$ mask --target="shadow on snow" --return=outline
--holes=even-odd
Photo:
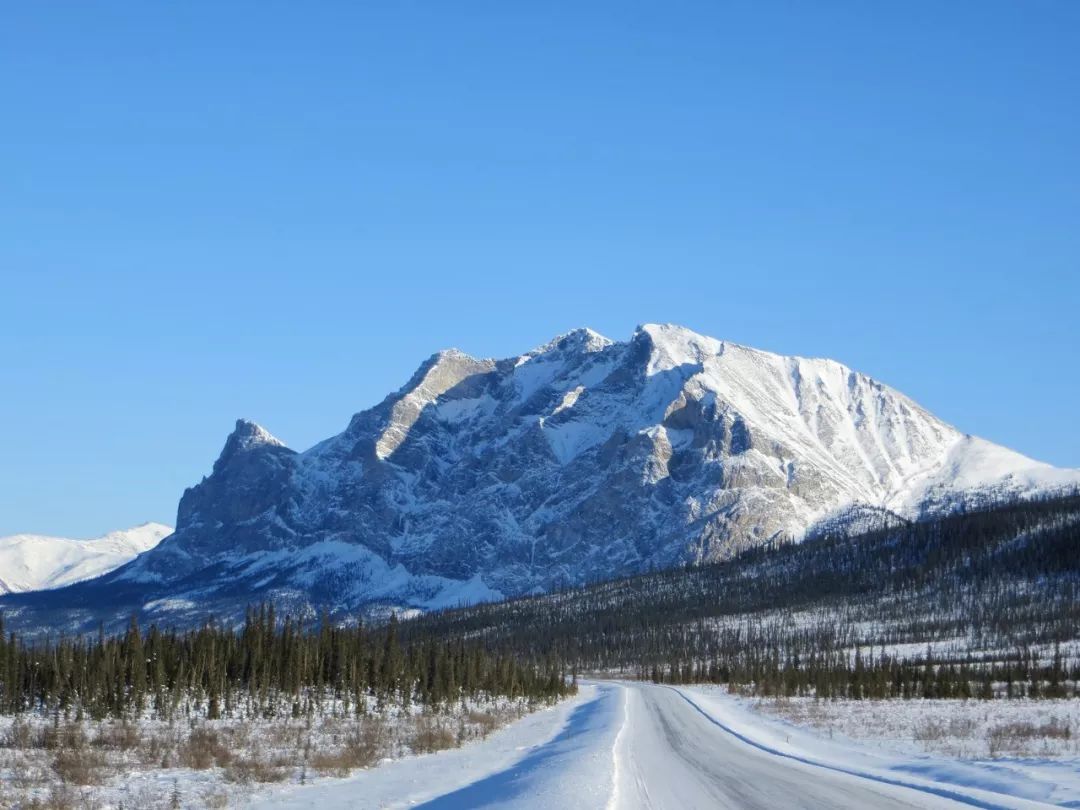
[[[543,793],[543,780],[564,771],[558,760],[578,760],[586,749],[593,750],[588,739],[595,733],[602,733],[610,728],[610,714],[617,709],[616,690],[603,688],[603,693],[595,699],[576,708],[571,714],[564,729],[550,741],[537,747],[510,768],[416,806],[423,810],[456,810],[504,805],[509,802]]]

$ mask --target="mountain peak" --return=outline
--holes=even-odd
[[[448,348],[435,353],[423,361],[407,382],[397,391],[398,397],[403,397],[416,393],[421,389],[442,386],[438,381],[447,377],[460,378],[480,366],[490,365],[490,361],[482,361],[456,348]]]
[[[702,365],[707,358],[718,356],[724,352],[725,344],[721,341],[695,332],[685,327],[673,324],[663,324],[648,323],[638,326],[631,340],[632,343],[647,345],[649,350],[648,373],[650,375],[684,365]]]
[[[261,449],[279,448],[287,450],[285,444],[255,422],[242,418],[237,420],[233,432],[229,435],[221,452],[214,466],[215,471],[234,458]]]
[[[256,447],[265,445],[285,447],[285,444],[260,425],[250,420],[242,418],[236,421],[235,428],[229,439],[236,441],[236,449],[246,451]]]
[[[386,422],[376,443],[375,450],[377,457],[382,460],[388,459],[405,439],[425,408],[430,405],[443,395],[465,382],[469,378],[489,371],[496,365],[490,360],[479,360],[457,349],[447,349],[437,353],[424,362],[392,401]],[[358,414],[352,422],[355,426],[364,414]]]
[[[601,351],[615,342],[588,327],[579,327],[559,335],[528,353],[525,357],[531,357],[556,351],[570,351],[586,353]]]

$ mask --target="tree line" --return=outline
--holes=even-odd
[[[421,704],[437,708],[465,698],[490,697],[556,699],[576,689],[558,658],[528,663],[509,653],[493,652],[460,638],[401,641],[398,621],[393,616],[383,627],[335,626],[325,619],[314,629],[289,617],[279,620],[270,605],[250,610],[239,630],[212,624],[182,632],[151,626],[144,631],[133,616],[127,632],[110,636],[101,631],[96,638],[24,639],[14,633],[5,634],[0,616],[0,713],[49,712],[74,718],[137,717],[147,713],[156,718],[251,716],[308,716],[327,710],[364,714],[373,706]]]
[[[817,698],[878,699],[898,698],[911,699],[1080,698],[1080,663],[1068,667],[1059,648],[1048,662],[1029,650],[1007,653],[985,662],[969,652],[957,661],[935,655],[929,647],[925,654],[907,657],[884,652],[864,654],[857,648],[853,656],[846,651],[826,653],[811,649],[803,655],[796,652],[781,655],[777,649],[766,649],[757,654],[718,655],[686,659],[675,655],[670,663],[639,669],[638,677],[658,683],[681,684],[703,683],[726,684],[729,688],[764,697],[812,696]]]
[[[762,694],[867,697],[1075,696],[1080,671],[1080,495],[994,505],[921,522],[896,524],[856,535],[833,533],[804,542],[752,550],[723,563],[651,573],[546,595],[438,612],[376,626],[335,626],[327,618],[314,627],[291,618],[277,619],[271,606],[251,609],[239,630],[211,624],[185,632],[132,625],[120,635],[49,640],[4,635],[0,619],[0,712],[49,711],[105,717],[152,711],[155,716],[308,713],[325,710],[364,712],[371,705],[418,702],[433,706],[476,695],[553,699],[573,690],[576,671],[614,672],[666,682],[710,681]]]
[[[837,532],[804,542],[752,550],[724,563],[652,573],[546,595],[427,615],[402,623],[403,633],[416,638],[468,635],[495,651],[512,650],[533,659],[552,654],[582,670],[620,672],[670,682],[711,681],[766,694],[809,694],[854,697],[1072,696],[1080,674],[1080,495],[1071,495],[987,506],[925,521],[895,524],[853,536]]]

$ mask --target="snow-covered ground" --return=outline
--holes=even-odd
[[[678,689],[711,717],[748,740],[783,755],[825,766],[901,782],[933,783],[945,790],[957,790],[994,806],[1007,806],[1005,797],[1069,807],[1080,807],[1080,753],[1075,735],[1080,728],[1080,701],[901,701],[815,701],[811,699],[775,701],[734,697],[724,687],[698,686]],[[1036,735],[1025,738],[1024,726],[1030,727]]]
[[[1027,808],[1080,805],[1080,770],[1074,733],[1078,708],[1065,702],[876,702],[815,704],[811,701],[770,703],[733,696],[718,687],[675,687],[611,681],[583,684],[577,696],[533,713],[459,747],[420,754],[401,737],[376,760],[342,778],[314,766],[321,756],[334,760],[346,724],[316,726],[298,719],[275,742],[267,729],[246,732],[226,767],[160,769],[133,756],[129,766],[103,790],[75,793],[75,807],[171,807],[174,793],[181,807],[320,808],[422,808],[437,810],[488,808],[603,810],[800,807],[805,808]],[[1022,724],[1070,729],[1044,751],[1027,751],[1025,757],[961,758],[934,744],[933,721],[948,733],[971,726],[973,735]],[[288,739],[306,743],[306,767],[275,764],[276,751],[288,749]],[[18,807],[10,792],[26,774],[9,765],[0,780],[0,807]],[[261,746],[263,767],[277,770],[279,782],[261,782],[244,762]],[[959,748],[954,754],[981,756],[979,750]]]
[[[763,714],[757,705],[709,687],[679,688],[622,682],[584,685],[576,698],[530,716],[480,742],[461,749],[391,763],[339,780],[264,791],[252,804],[259,808],[399,808],[419,806],[431,810],[462,810],[466,808],[601,808],[605,810],[796,807],[849,808],[1028,808],[1070,804],[1076,797],[1077,768],[1067,762],[979,763],[872,747],[851,739],[827,736]]]
[[[601,698],[615,694],[617,687],[583,685],[577,696],[548,709],[539,711],[489,736],[485,741],[457,749],[386,763],[343,780],[325,780],[305,786],[292,785],[283,790],[267,790],[250,805],[257,808],[319,808],[323,810],[362,808],[400,808],[418,806],[434,810],[489,807],[512,808],[605,808],[610,798],[614,764],[612,751],[621,723],[620,701]]]
[[[964,759],[1043,759],[1080,764],[1080,700],[1071,699],[955,700],[815,700],[811,698],[751,699],[746,703],[755,711],[812,730],[819,735],[834,739],[839,735],[880,750],[918,756],[926,754]]]
[[[173,721],[144,719],[137,721],[95,720],[45,716],[0,717],[0,808],[95,808],[99,810],[138,807],[144,810],[243,806],[270,791],[285,796],[289,786],[300,788],[341,783],[351,773],[393,772],[395,762],[403,762],[409,771],[425,752],[440,751],[485,738],[539,707],[522,700],[480,698],[432,711],[416,705],[387,704],[381,708],[373,697],[361,718],[330,700],[312,716],[291,717],[288,712],[270,718],[237,710],[234,717],[211,721],[185,717],[181,711]],[[512,727],[528,730],[537,724],[530,719]],[[559,727],[559,716],[553,715],[552,727]]]

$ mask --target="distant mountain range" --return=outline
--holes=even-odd
[[[145,523],[130,529],[113,532],[95,539],[83,540],[28,534],[22,534],[0,537],[0,594],[53,589],[101,576],[131,561],[138,555],[154,547],[174,530],[170,527],[156,523]]]
[[[210,475],[182,495],[175,534],[128,565],[96,580],[42,596],[5,598],[0,608],[26,615],[121,619],[134,608],[159,621],[192,621],[209,613],[237,616],[247,604],[267,599],[296,612],[431,608],[521,594],[674,565],[721,560],[746,549],[854,525],[863,528],[1078,487],[1080,471],[1055,468],[952,428],[897,391],[831,360],[786,357],[715,339],[672,325],[644,325],[626,342],[614,342],[588,329],[572,331],[524,355],[499,360],[477,359],[452,349],[427,359],[404,387],[351,419],[345,431],[299,454],[250,421],[238,421]]]

